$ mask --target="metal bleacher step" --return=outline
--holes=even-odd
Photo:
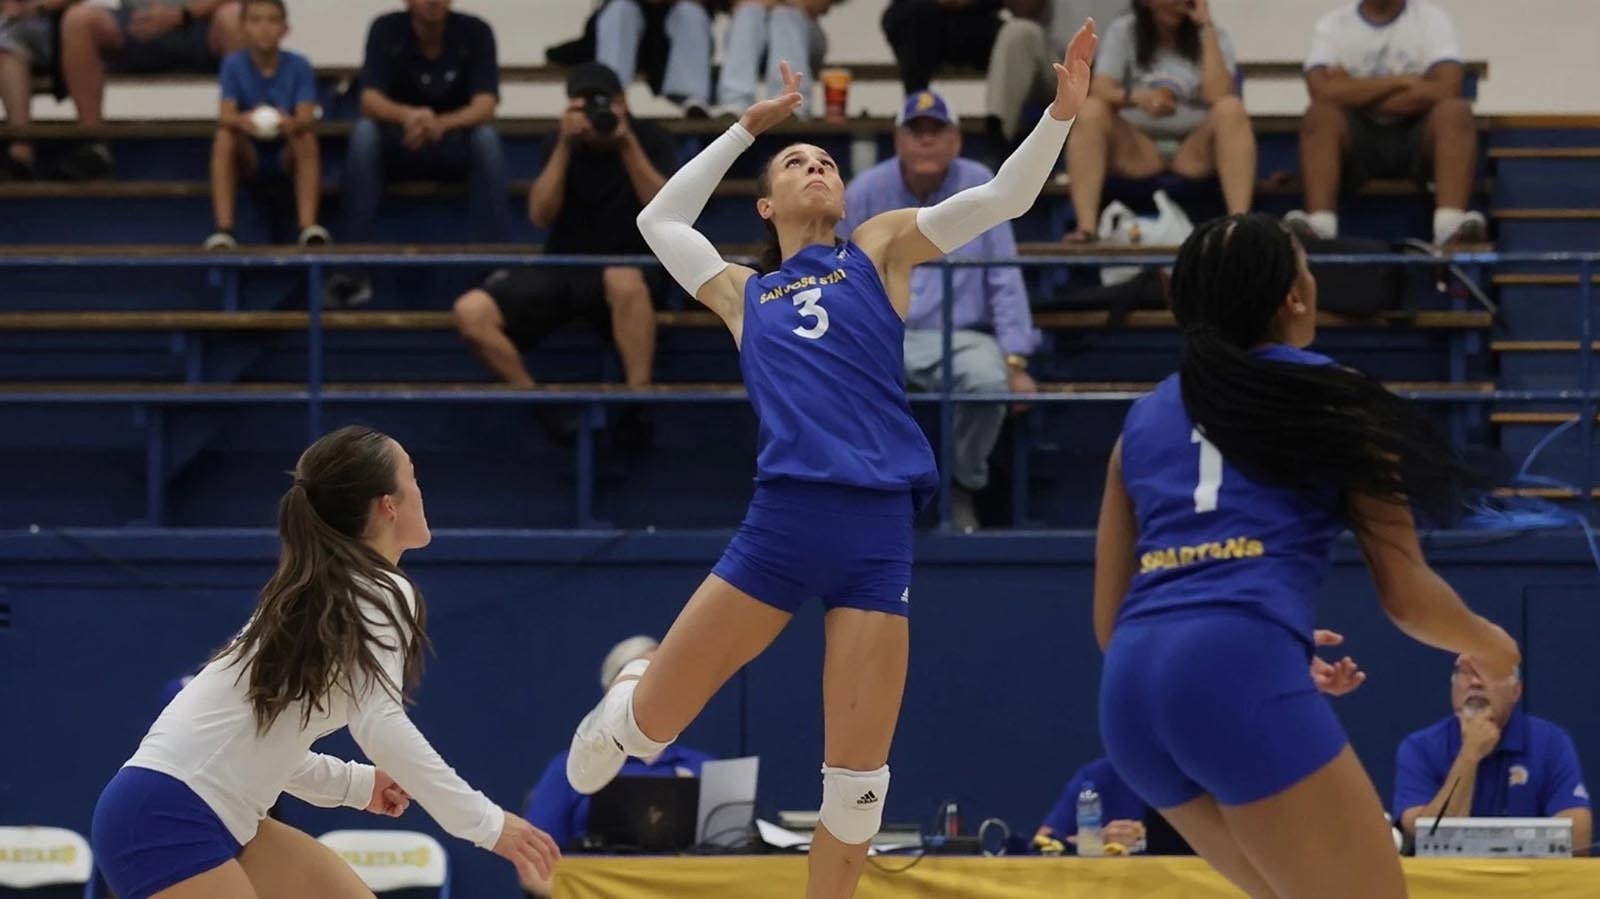
[[[1600,147],[1493,147],[1488,150],[1488,158],[1493,160],[1600,160]]]
[[[714,394],[744,394],[742,382],[706,382],[657,384],[643,389],[612,382],[547,382],[530,391],[516,391],[493,382],[381,382],[329,382],[321,386],[324,394],[389,394],[401,397],[419,393],[469,395],[480,393],[574,394],[579,393],[635,394],[641,397],[707,393]],[[85,397],[100,396],[129,398],[161,395],[226,398],[304,392],[308,386],[301,382],[252,382],[202,383],[120,381],[0,381],[0,397],[15,398],[50,394]],[[1144,394],[1155,388],[1155,382],[1047,382],[1039,384],[1040,394],[1100,395]],[[1416,382],[1398,381],[1385,384],[1395,392],[1420,395],[1435,393],[1492,393],[1495,385],[1487,382]]]
[[[1492,276],[1492,285],[1499,287],[1536,286],[1541,287],[1579,286],[1579,276],[1575,273],[1566,274],[1556,273],[1499,273]],[[1591,284],[1600,284],[1600,272],[1591,275]]]
[[[1498,354],[1527,353],[1577,353],[1582,349],[1578,340],[1497,340],[1490,343],[1491,352]],[[1594,351],[1600,352],[1600,340],[1595,340],[1590,348]]]
[[[134,180],[58,181],[22,181],[0,182],[0,199],[200,199],[210,198],[210,184],[204,180]],[[466,185],[452,182],[394,182],[387,187],[388,195],[406,197],[451,197],[466,194]],[[1364,197],[1421,197],[1425,191],[1414,182],[1406,179],[1377,179],[1365,183],[1358,192]],[[1256,193],[1263,196],[1300,196],[1301,186],[1297,179],[1268,178],[1258,181]],[[755,179],[728,179],[717,185],[714,196],[752,198],[757,196]],[[1053,180],[1042,188],[1040,196],[1065,198],[1069,195],[1068,184]],[[520,179],[509,182],[509,193],[514,196],[527,196],[533,183],[531,179]],[[338,194],[338,185],[327,181],[321,188],[325,196]],[[1477,188],[1481,194],[1489,188],[1481,183]]]
[[[1498,411],[1491,414],[1490,421],[1493,425],[1506,426],[1529,425],[1558,425],[1578,421],[1579,413],[1569,412],[1522,411]],[[1600,413],[1596,413],[1596,421],[1600,423]]]
[[[1600,209],[1586,208],[1501,208],[1491,211],[1491,217],[1504,221],[1589,221],[1600,220]]]
[[[154,310],[150,311],[42,311],[0,312],[0,332],[221,331],[302,331],[310,326],[310,313],[301,311]],[[1394,313],[1371,319],[1355,319],[1326,312],[1319,314],[1319,326],[1329,328],[1410,328],[1422,330],[1478,330],[1492,327],[1492,315],[1481,311],[1423,310],[1412,313]],[[452,314],[445,311],[339,311],[322,312],[322,328],[331,331],[443,331],[455,328]],[[1171,313],[1163,310],[1136,310],[1114,324],[1111,313],[1103,310],[1037,311],[1033,317],[1035,326],[1044,329],[1107,329],[1168,330],[1177,327]],[[703,310],[657,311],[657,325],[664,328],[713,328],[722,325],[715,315]]]

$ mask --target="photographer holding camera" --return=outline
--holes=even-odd
[[[552,254],[649,255],[635,222],[636,215],[657,193],[677,164],[674,140],[660,125],[630,118],[619,79],[606,65],[588,62],[571,70],[567,82],[568,105],[529,198],[529,215],[535,226],[547,230],[546,251]],[[651,293],[643,270],[629,265],[591,268],[545,267],[496,271],[479,287],[460,297],[453,306],[458,330],[482,362],[499,380],[515,388],[535,385],[520,354],[568,322],[579,320],[611,331],[629,387],[650,385],[656,336]],[[639,406],[628,406],[618,423],[615,437],[621,446],[640,446],[650,441],[649,427]]]

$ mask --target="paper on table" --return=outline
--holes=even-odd
[[[775,848],[783,849],[794,848],[809,848],[809,841],[807,837],[758,818],[756,822],[759,836],[763,842]]]

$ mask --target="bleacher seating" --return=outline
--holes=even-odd
[[[0,459],[41,456],[37,426],[77,428],[123,408],[142,410],[115,434],[78,433],[66,450],[119,460],[102,474],[123,497],[99,524],[154,518],[174,523],[239,523],[238,516],[195,494],[247,484],[258,459],[304,438],[311,353],[305,271],[256,261],[244,270],[219,257],[215,266],[74,268],[71,261],[109,255],[152,260],[190,254],[210,222],[203,168],[212,126],[207,121],[107,124],[122,170],[115,182],[0,184],[0,198],[12,214],[0,221],[0,347],[0,402],[15,407],[21,426],[0,443]],[[419,259],[411,269],[379,272],[377,301],[370,309],[322,311],[320,397],[336,414],[389,422],[454,481],[474,472],[510,472],[507,489],[577,499],[520,514],[497,510],[512,525],[560,525],[601,520],[624,525],[731,523],[745,488],[751,434],[731,345],[714,320],[671,290],[660,312],[660,387],[646,397],[659,407],[661,449],[643,464],[607,450],[602,412],[583,413],[601,455],[587,462],[547,442],[523,410],[492,386],[453,333],[448,303],[484,269],[435,261],[439,253],[535,257],[542,234],[523,222],[512,246],[452,246],[459,211],[453,187],[404,183],[390,192],[383,245],[334,248],[313,253],[327,272],[353,253]],[[1499,295],[1499,316],[1445,295],[1423,297],[1415,309],[1361,321],[1322,316],[1328,350],[1420,396],[1576,386],[1575,271],[1545,266],[1474,271]],[[1077,527],[1090,521],[1104,454],[1127,399],[1172,368],[1176,340],[1169,314],[1142,309],[1113,324],[1103,309],[1039,311],[1047,342],[1035,368],[1047,395],[1020,424],[1002,480],[1013,477],[1010,510],[1015,522]],[[1500,251],[1600,247],[1570,228],[1594,220],[1568,182],[1600,173],[1600,119],[1482,118],[1488,148],[1481,190],[1494,214]],[[601,338],[575,332],[556,336],[533,357],[543,403],[616,394],[617,367]],[[1440,405],[1457,437],[1521,455],[1570,407]],[[1350,230],[1395,234],[1421,231],[1430,204],[1416,184],[1381,181],[1367,185],[1347,220]],[[804,136],[827,145],[847,168],[886,153],[893,124],[880,118],[790,125],[768,140],[773,145]],[[1054,183],[1019,225],[1023,257],[1171,253],[1170,248],[1071,250],[1056,242],[1070,215],[1064,186]],[[1260,205],[1268,210],[1297,203],[1294,119],[1258,119],[1262,139]],[[701,224],[733,256],[751,255],[753,168],[744,168],[720,188]],[[508,201],[520,207],[553,119],[504,122],[517,182]],[[270,201],[242,217],[243,261],[283,251],[265,246]],[[336,220],[338,146],[349,126],[333,120],[319,126],[330,147],[325,219]],[[714,498],[687,510],[672,506],[672,477],[708,475]],[[672,121],[686,155],[725,126],[716,122]],[[1543,459],[1577,484],[1576,453],[1548,453]],[[46,123],[30,130],[48,142],[72,136],[70,127]],[[58,258],[59,266],[7,267],[17,256]],[[7,503],[8,515],[37,516],[46,503]],[[1203,213],[1215,185],[1186,186]],[[969,152],[984,152],[977,122],[966,122]],[[938,435],[936,409],[922,402],[926,425]],[[1083,266],[1066,266],[1072,280],[1090,274]]]

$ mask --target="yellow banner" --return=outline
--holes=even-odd
[[[922,858],[891,857],[871,860],[856,899],[1237,899],[1241,895],[1201,860],[1190,858]],[[700,858],[629,858],[572,856],[561,861],[555,882],[555,899],[790,899],[804,895],[805,860],[797,855]],[[1600,896],[1600,860],[1578,859],[1526,860],[1404,859],[1411,899],[1466,899],[1523,896],[1545,899],[1595,899]]]

